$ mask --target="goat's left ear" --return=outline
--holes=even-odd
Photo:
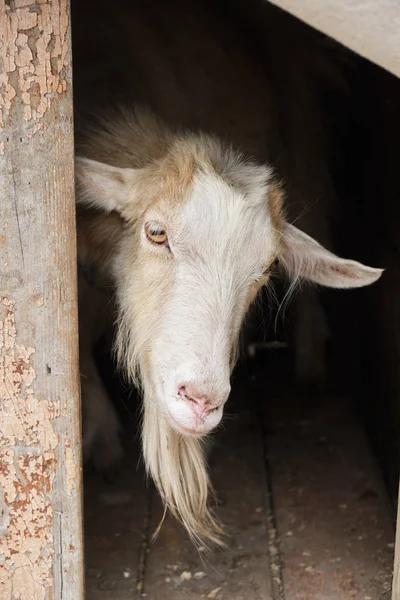
[[[96,208],[108,213],[115,210],[123,216],[128,212],[135,200],[135,182],[137,179],[138,170],[129,168],[120,168],[83,157],[76,157],[75,162],[75,173],[77,202],[83,205]]]
[[[286,224],[283,231],[284,248],[281,262],[291,278],[300,277],[323,286],[335,288],[353,288],[366,286],[378,281],[384,270],[366,266],[356,261],[343,259],[330,252],[309,236],[292,225]]]

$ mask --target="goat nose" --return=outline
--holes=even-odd
[[[184,400],[189,403],[193,411],[197,417],[201,418],[205,418],[209,413],[218,408],[219,404],[212,402],[210,398],[205,394],[202,393],[192,384],[181,385],[178,391],[179,396]]]

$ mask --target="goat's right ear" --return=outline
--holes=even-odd
[[[76,157],[75,162],[75,170],[77,201],[82,204],[99,209],[108,213],[112,211],[116,211],[123,215],[128,205],[132,203],[134,192],[134,186],[138,171],[130,168],[120,168],[83,157]]]

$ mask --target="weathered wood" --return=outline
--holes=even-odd
[[[395,548],[394,571],[393,575],[392,596],[392,600],[400,600],[400,540],[399,525],[397,525],[396,538]],[[400,524],[400,488],[399,490],[399,497],[397,517],[397,524]]]
[[[301,0],[269,0],[274,4],[292,14],[308,24],[326,34],[366,58],[400,77],[400,6],[397,0],[382,0],[371,2],[371,0],[349,0],[345,2],[341,0]]]
[[[319,600],[366,598],[380,600],[391,597],[394,530],[384,486],[352,399],[348,397],[321,397],[320,407],[310,406],[306,414],[306,401],[300,402],[295,389],[283,388],[282,379],[276,389],[274,402],[265,397],[264,405],[266,426],[270,429],[267,438],[272,487],[283,567],[284,600],[308,600],[315,597]]]
[[[0,597],[4,600],[79,600],[83,598],[81,499],[81,461],[76,269],[71,68],[69,0],[0,0],[0,391]]]
[[[140,460],[140,446],[138,438],[136,443],[127,443],[124,463],[116,482],[111,486],[96,475],[88,476],[85,482],[85,540],[86,600],[134,600],[138,595],[142,585],[143,569],[141,563],[143,552],[146,516],[148,501],[144,470]],[[139,437],[129,430],[128,441]]]

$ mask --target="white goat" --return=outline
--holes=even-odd
[[[281,188],[276,184],[271,167],[247,160],[218,139],[207,135],[173,132],[148,113],[136,111],[108,117],[82,141],[76,166],[78,204],[84,209],[78,224],[80,261],[96,264],[111,278],[116,289],[118,324],[116,351],[123,370],[142,386],[144,399],[143,428],[143,449],[145,461],[166,505],[183,523],[195,542],[219,541],[222,529],[207,506],[210,487],[201,440],[220,423],[230,389],[230,375],[236,359],[239,332],[247,311],[261,287],[269,283],[271,273],[279,262],[293,281],[303,279],[321,285],[340,288],[365,286],[377,280],[383,271],[339,258],[285,220]],[[100,468],[119,455],[117,423],[112,407],[103,389],[88,347],[82,347],[83,398],[84,410],[89,412],[84,434],[86,447],[93,446]],[[96,320],[95,307],[86,297],[81,308],[86,312],[81,322],[85,327]]]

